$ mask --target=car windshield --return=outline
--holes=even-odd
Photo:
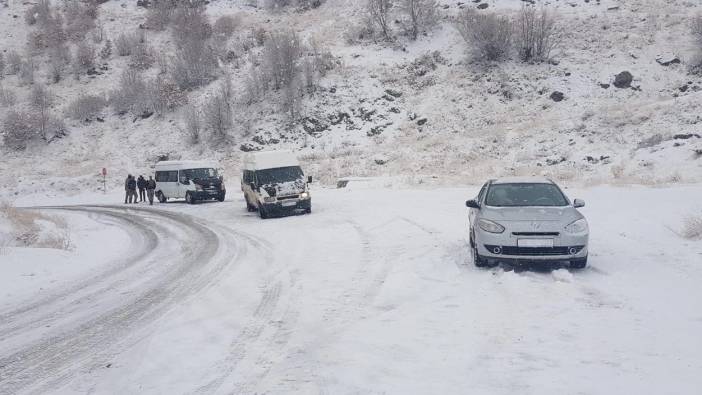
[[[182,171],[186,178],[192,180],[211,178],[217,177],[217,170],[212,168],[199,168],[197,169],[187,169]]]
[[[260,170],[256,171],[256,176],[258,185],[263,185],[283,183],[302,179],[304,175],[299,166],[291,166],[289,167],[283,167]]]
[[[507,183],[505,184],[494,184],[489,187],[486,200],[486,205],[497,207],[513,207],[536,206],[567,206],[568,202],[564,195],[556,185],[545,183]]]

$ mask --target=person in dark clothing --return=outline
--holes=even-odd
[[[125,192],[125,199],[124,203],[127,204],[130,199],[131,196],[129,188],[129,181],[130,181],[132,177],[131,174],[128,174],[127,179],[126,177],[124,186]]]
[[[156,188],[156,183],[152,176],[149,176],[149,180],[147,181],[146,182],[146,188],[148,199],[150,205],[153,205],[154,196],[154,192]]]
[[[137,203],[137,195],[136,191],[137,187],[137,183],[136,179],[132,176],[130,176],[128,183],[128,187],[129,203]]]
[[[137,181],[137,185],[139,192],[139,202],[143,202],[146,201],[146,197],[145,193],[146,187],[146,181],[143,176],[144,175],[140,175]]]

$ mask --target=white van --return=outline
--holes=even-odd
[[[162,204],[169,199],[185,199],[190,205],[202,200],[216,199],[221,202],[225,199],[226,191],[223,178],[219,173],[215,163],[203,161],[162,161],[155,165],[156,196]]]
[[[241,184],[248,211],[258,211],[261,218],[267,218],[274,214],[284,214],[298,212],[311,213],[311,198],[309,190],[309,185],[312,181],[311,177],[306,179],[294,154],[289,151],[264,151],[248,154],[244,157]]]

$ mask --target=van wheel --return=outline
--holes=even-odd
[[[195,199],[194,198],[190,192],[186,192],[185,199],[188,204],[193,204],[195,203]]]
[[[225,198],[225,194],[223,193],[219,195],[218,194],[217,201],[222,202],[224,202]]]
[[[160,203],[166,203],[167,201],[167,199],[160,190],[156,194],[156,196],[157,198]]]
[[[259,215],[261,219],[266,219],[268,218],[268,214],[264,208],[263,206],[259,206],[258,209]]]

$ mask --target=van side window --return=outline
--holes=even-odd
[[[167,171],[168,175],[167,182],[178,182],[178,171]]]
[[[166,182],[168,178],[167,172],[161,171],[157,171],[155,177],[155,181],[158,182]]]

